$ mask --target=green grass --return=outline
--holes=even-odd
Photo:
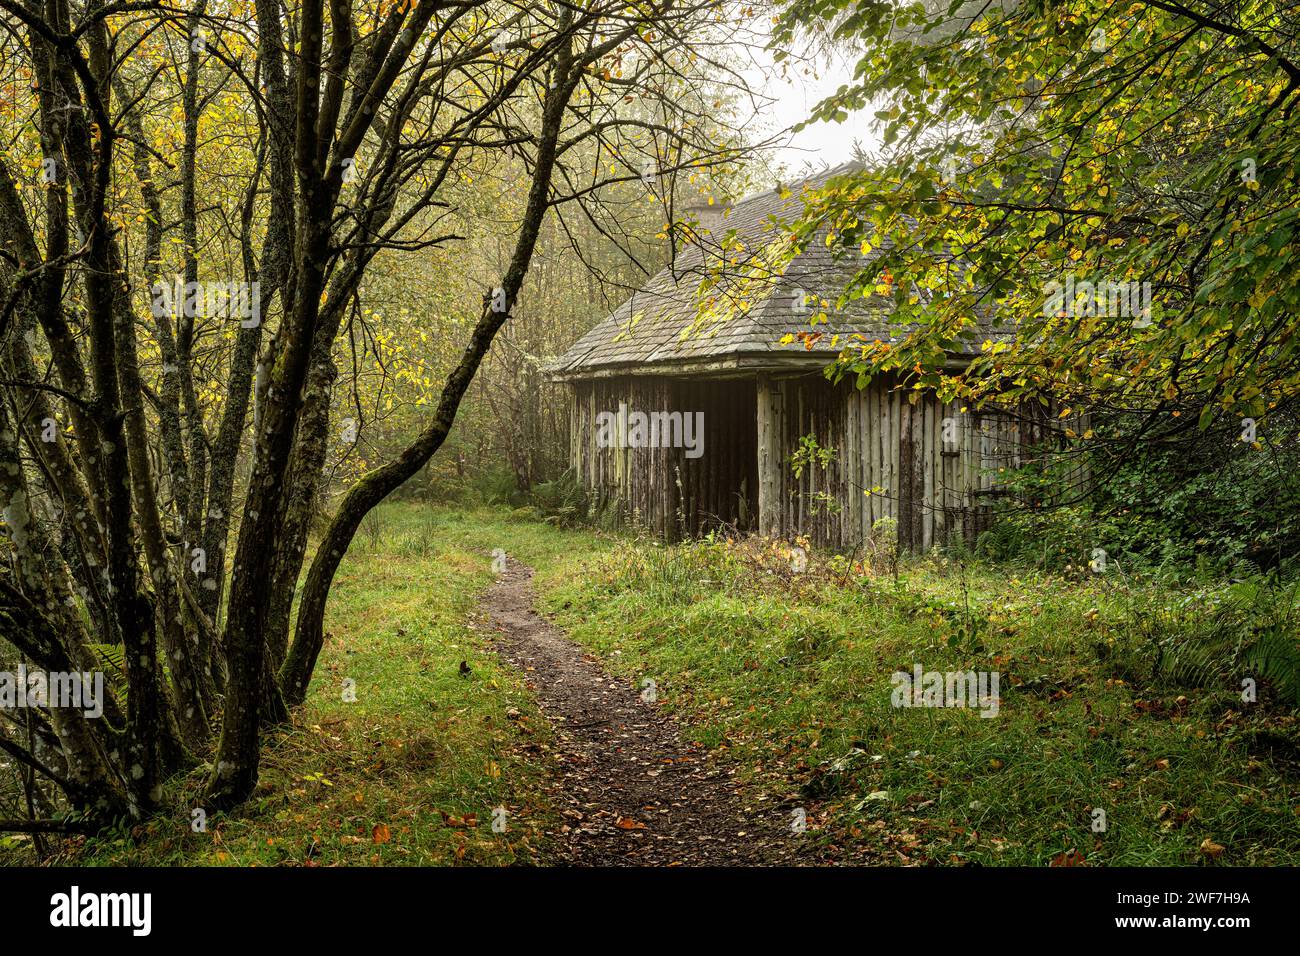
[[[55,862],[82,865],[497,865],[545,861],[543,832],[555,820],[544,790],[549,734],[517,672],[498,662],[482,636],[467,625],[480,593],[492,580],[490,550],[498,545],[536,558],[540,541],[559,549],[565,536],[534,524],[506,524],[497,513],[467,516],[401,504],[382,507],[360,532],[338,574],[327,612],[327,638],[305,705],[289,731],[275,734],[265,745],[259,790],[252,801],[232,815],[210,817],[206,834],[191,831],[191,808],[200,806],[203,768],[168,787],[169,812],[133,831],[64,847]],[[507,831],[494,834],[491,815],[496,807],[507,808]],[[344,680],[355,681],[355,702],[344,702]],[[473,669],[468,679],[458,673],[462,659]]]
[[[1300,862],[1297,730],[1294,711],[1267,698],[1248,706],[1230,686],[1183,686],[1152,674],[1146,641],[1135,630],[1171,618],[1152,609],[1174,606],[1179,626],[1194,629],[1210,617],[1186,612],[1187,595],[1099,580],[1023,575],[995,568],[967,569],[932,558],[905,567],[899,581],[818,556],[803,574],[793,574],[782,546],[717,542],[669,548],[631,543],[593,562],[569,559],[543,569],[546,605],[561,624],[631,680],[655,679],[660,696],[701,743],[737,761],[756,784],[807,809],[810,832],[830,858],[850,862],[1043,865],[1081,859],[1103,865],[1290,864]],[[890,674],[918,663],[928,670],[989,670],[1002,675],[999,716],[982,719],[975,710],[892,707]],[[1105,832],[1093,832],[1095,809],[1105,811]]]
[[[685,733],[737,767],[768,800],[807,809],[809,833],[826,859],[840,862],[1047,865],[1081,858],[1091,865],[1300,864],[1300,750],[1295,713],[1264,682],[1259,703],[1246,705],[1230,683],[1155,672],[1152,638],[1202,632],[1224,616],[1223,589],[1186,593],[1085,575],[1049,576],[928,559],[905,564],[898,579],[819,554],[797,575],[782,544],[715,541],[671,547],[554,527],[500,509],[460,511],[403,504],[384,507],[361,531],[338,577],[326,622],[330,634],[305,708],[291,731],[268,743],[258,796],[237,815],[212,818],[207,834],[190,833],[189,818],[203,779],[198,772],[170,790],[175,812],[132,834],[64,852],[62,862],[172,864],[501,864],[546,861],[544,831],[558,821],[545,793],[550,737],[518,675],[498,663],[466,621],[491,577],[489,554],[497,546],[536,568],[543,609],[629,683],[655,679],[660,702],[678,717]],[[1001,676],[1000,713],[989,720],[970,710],[892,707],[890,674],[919,663],[927,670],[997,670]],[[499,805],[509,810],[510,832],[492,834],[489,815]],[[357,703],[342,702],[343,679],[356,680]],[[1106,831],[1092,831],[1095,809],[1105,810]],[[474,669],[468,680],[456,672],[462,658]],[[388,842],[375,842],[375,827],[388,827]]]

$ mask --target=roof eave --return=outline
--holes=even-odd
[[[713,372],[718,378],[770,372],[815,370],[824,368],[833,362],[836,353],[819,350],[792,352],[787,353],[758,353],[733,355],[722,357],[661,361],[649,364],[639,362],[617,363],[592,367],[583,366],[546,372],[545,377],[548,382],[562,383],[629,376],[679,376]],[[947,364],[949,368],[961,368],[968,364],[975,355],[968,353],[952,353]]]

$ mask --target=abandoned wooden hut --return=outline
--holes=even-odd
[[[885,322],[889,299],[866,300],[856,313],[835,313],[835,299],[861,262],[837,259],[821,240],[785,263],[776,222],[799,214],[804,191],[816,188],[837,169],[784,190],[768,190],[716,211],[698,208],[699,233],[677,259],[584,336],[548,369],[552,379],[568,383],[571,395],[570,462],[599,508],[613,508],[669,540],[724,526],[788,537],[806,535],[820,546],[852,550],[869,535],[879,518],[896,519],[900,546],[922,551],[957,534],[973,538],[984,524],[998,490],[998,475],[1017,465],[1040,436],[1021,416],[960,410],[881,378],[860,391],[849,381],[833,385],[823,373],[837,350],[831,337],[856,331],[889,342],[904,331]],[[830,304],[825,334],[809,348],[806,342],[782,342],[789,334],[810,331],[809,316],[824,301]],[[826,453],[797,471],[793,465],[810,443]],[[720,238],[732,232],[744,249],[738,263]],[[729,255],[724,272],[739,281],[718,281],[717,256]]]

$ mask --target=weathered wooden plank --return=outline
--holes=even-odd
[[[964,439],[967,416],[963,413],[959,402],[952,402],[949,407],[954,424],[952,434],[953,440],[946,448],[949,454],[946,460],[945,483],[945,531],[948,543],[955,543],[962,532],[961,507],[961,498]]]
[[[922,550],[927,551],[934,545],[934,513],[935,489],[934,470],[936,454],[935,449],[936,423],[936,404],[929,395],[923,395],[921,400],[923,405],[923,440],[921,445],[922,467]]]
[[[910,496],[911,492],[913,455],[912,442],[912,406],[900,400],[898,410],[899,416],[898,439],[899,452],[898,527],[898,539],[901,547],[911,547],[912,537],[912,513]]]
[[[883,460],[886,467],[885,502],[887,516],[899,521],[901,515],[900,460],[902,421],[900,395],[891,389],[883,395],[884,423],[881,436]]]
[[[789,433],[790,441],[787,447],[788,451],[794,451],[798,446],[799,439],[807,432],[806,427],[804,392],[798,380],[789,380],[787,384],[793,407],[792,423],[794,427]],[[793,502],[792,527],[786,528],[792,535],[795,529],[806,529],[805,510],[808,481],[808,474],[805,468],[803,475],[797,482],[795,486],[796,493]]]
[[[960,536],[960,473],[962,457],[962,438],[965,416],[961,411],[960,402],[949,402],[948,413],[953,422],[952,435],[953,441],[944,449],[949,453],[945,459],[945,489],[944,498],[945,540],[947,544],[954,544]]]
[[[907,400],[908,394],[902,391],[899,395],[900,432],[899,467],[898,483],[899,487],[898,503],[900,527],[906,517],[905,535],[900,536],[901,547],[913,549],[919,534],[914,506],[914,494],[916,463],[915,444],[919,428],[916,422],[917,408]]]
[[[945,428],[950,429],[955,425],[951,417],[948,404],[940,401],[934,400],[935,409],[934,462],[932,467],[934,490],[931,504],[933,515],[933,544],[937,546],[946,544],[946,526],[945,499],[947,482],[945,472],[950,456],[946,454],[947,448],[944,442]]]
[[[912,408],[913,438],[911,448],[913,456],[911,483],[909,496],[912,512],[912,526],[913,532],[911,548],[918,551],[925,550],[925,513],[927,509],[925,494],[925,474],[926,470],[924,449],[925,443],[923,402],[919,401]]]
[[[882,391],[880,398],[882,419],[880,440],[881,456],[882,499],[883,515],[897,519],[897,453],[899,444],[900,421],[897,412],[896,396],[890,391]]]
[[[680,493],[679,489],[680,471],[684,459],[685,449],[681,447],[671,447],[660,452],[666,457],[665,481],[662,498],[665,522],[673,539],[679,538],[683,531],[680,524],[679,513]],[[665,392],[663,408],[685,412],[684,404],[681,400],[680,389],[677,380],[669,380]],[[709,452],[706,446],[705,455]]]
[[[894,408],[893,393],[880,391],[880,509],[875,518],[897,518],[897,510],[893,500],[897,493],[894,466],[894,456],[898,449],[898,422],[893,413]]]
[[[863,494],[872,490],[876,480],[874,476],[878,454],[878,423],[873,413],[873,403],[875,399],[875,388],[874,383],[866,389],[858,392],[860,401],[859,420],[860,444],[863,456],[862,469],[862,488],[858,491],[864,542],[869,538],[874,518],[875,494]]]
[[[843,403],[845,418],[845,440],[846,456],[840,468],[841,484],[839,495],[843,517],[843,528],[842,547],[851,550],[857,547],[861,540],[862,530],[861,493],[863,464],[863,452],[860,429],[861,407],[860,393],[846,383],[841,385],[837,393]]]
[[[889,417],[889,396],[883,384],[878,381],[872,384],[881,386],[875,391],[873,427],[875,431],[876,481],[879,487],[873,498],[873,523],[890,514],[890,498],[891,494],[889,476],[890,458],[888,449]]]
[[[776,512],[778,507],[776,465],[778,459],[776,399],[771,379],[765,375],[759,375],[756,386],[758,465],[758,505],[760,534],[775,534],[778,523]]]
[[[936,545],[947,545],[948,514],[947,508],[948,468],[951,459],[951,442],[945,442],[945,437],[953,433],[957,423],[951,413],[950,403],[940,402],[936,399],[936,417],[937,427],[935,452],[936,458],[934,471],[935,475],[934,520],[934,541]]]
[[[876,387],[874,382],[865,390],[859,391],[860,403],[859,418],[860,440],[863,456],[862,479],[862,488],[859,492],[862,518],[864,540],[868,538],[875,519],[875,496],[872,490],[877,480],[875,476],[879,451],[877,410]]]
[[[974,544],[978,531],[978,514],[980,482],[980,437],[983,418],[982,414],[973,414],[967,436],[967,482],[965,503],[968,541]]]

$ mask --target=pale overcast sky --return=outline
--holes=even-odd
[[[753,89],[762,91],[775,101],[760,116],[759,127],[768,135],[787,130],[808,116],[815,104],[852,78],[853,63],[838,55],[829,64],[822,60],[815,65],[792,65],[785,78],[775,65],[769,52],[764,49],[754,51],[755,64],[744,72]],[[868,150],[878,145],[878,139],[870,127],[871,115],[869,109],[852,116],[844,123],[818,123],[793,135],[782,136],[775,156],[792,171],[798,172],[805,163],[835,165],[851,159],[854,140],[859,140]]]

